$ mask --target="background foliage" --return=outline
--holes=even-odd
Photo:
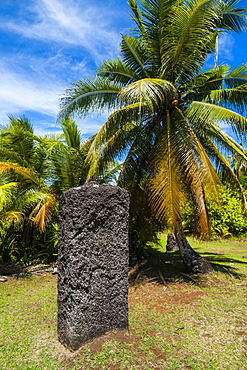
[[[240,202],[247,209],[247,203],[239,178],[247,163],[246,151],[240,141],[244,142],[247,131],[246,105],[247,101],[247,63],[232,69],[227,65],[215,65],[210,70],[205,69],[209,54],[216,55],[219,35],[226,32],[242,32],[246,27],[246,9],[238,7],[239,1],[221,0],[195,0],[191,1],[165,0],[129,0],[130,15],[135,23],[135,29],[128,35],[122,35],[119,56],[105,62],[97,69],[94,78],[81,80],[72,84],[61,100],[61,110],[58,117],[62,130],[62,135],[35,136],[31,123],[26,118],[10,118],[9,124],[0,130],[0,254],[3,261],[16,260],[26,264],[38,258],[49,262],[56,250],[57,236],[57,204],[60,194],[70,188],[91,180],[111,182],[117,180],[117,184],[129,191],[131,201],[130,212],[130,246],[133,253],[142,248],[146,242],[155,240],[156,232],[169,226],[176,236],[182,259],[189,270],[199,256],[193,251],[185,237],[183,227],[187,226],[192,234],[202,237],[210,236],[210,221],[212,232],[220,237],[240,234],[246,231],[245,215],[241,209]],[[96,111],[104,113],[107,109],[111,113],[98,132],[86,141],[82,141],[81,134],[72,117],[78,114],[83,116]],[[230,128],[234,135],[230,136],[221,126]]]

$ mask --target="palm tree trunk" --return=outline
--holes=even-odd
[[[188,242],[185,236],[181,223],[178,223],[175,227],[174,234],[175,232],[175,237],[178,245],[182,260],[183,260],[185,266],[188,273],[199,273],[203,274],[208,273],[213,271],[212,265],[205,259],[202,257],[196,252],[193,249]]]

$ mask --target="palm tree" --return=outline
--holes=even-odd
[[[35,255],[43,253],[50,258],[52,252],[55,252],[57,229],[57,201],[62,192],[85,183],[90,166],[84,162],[93,139],[82,141],[80,132],[74,121],[68,120],[61,122],[62,134],[58,135],[48,135],[41,137],[34,135],[31,123],[25,117],[17,118],[11,117],[9,124],[0,131],[0,257],[8,261],[14,253],[18,259],[26,257],[31,258]],[[97,180],[101,182],[111,181],[115,171],[120,168],[111,164]]]
[[[49,165],[49,179],[50,187],[54,190],[57,195],[61,195],[61,193],[73,187],[78,187],[86,182],[90,165],[86,162],[86,158],[93,139],[93,137],[86,140],[82,140],[81,133],[74,120],[68,119],[60,122],[62,130],[62,134],[57,137],[48,136],[43,139],[43,144],[46,149],[46,154]],[[104,182],[114,182],[115,173],[120,170],[120,165],[116,163],[109,163],[104,172],[97,177],[97,181],[101,183]]]
[[[6,259],[10,259],[14,248],[18,259],[22,258],[31,254],[34,234],[37,234],[37,229],[42,234],[45,230],[49,222],[56,207],[57,197],[55,193],[50,190],[45,180],[48,180],[48,168],[45,149],[42,145],[42,139],[34,135],[32,127],[29,121],[23,117],[17,118],[11,117],[8,125],[1,130],[0,135],[0,188],[2,199],[0,205],[1,225],[0,223],[1,236],[0,255]]]
[[[247,132],[247,119],[243,116],[247,99],[247,64],[231,70],[226,64],[206,71],[203,69],[207,56],[215,51],[215,40],[220,32],[232,31],[239,32],[245,28],[245,9],[236,8],[238,1],[226,0],[140,0],[141,6],[134,0],[128,0],[136,27],[131,36],[122,36],[121,47],[121,56],[103,63],[93,80],[79,81],[73,84],[62,101],[60,118],[73,114],[86,114],[91,111],[106,109],[113,112],[93,139],[87,158],[91,164],[87,181],[93,179],[113,160],[125,159],[117,184],[129,189],[132,200],[139,188],[148,198],[150,207],[160,222],[167,221],[173,228],[180,250],[182,258],[188,270],[194,272],[206,272],[211,270],[211,266],[192,249],[185,238],[182,227],[181,207],[183,194],[192,198],[195,204],[197,233],[202,236],[210,232],[210,228],[205,200],[205,192],[209,189],[216,194],[219,181],[217,171],[223,172],[226,179],[241,192],[244,205],[246,204],[240,183],[223,154],[237,155],[243,162],[247,163],[247,157],[241,145],[219,127],[224,123],[230,127],[239,138]]]
[[[85,182],[88,170],[88,165],[85,164],[85,159],[90,145],[90,141],[82,141],[80,131],[74,121],[70,120],[65,120],[61,122],[62,134],[54,137],[50,135],[43,138],[43,144],[46,150],[47,161],[49,165],[49,180],[50,186],[59,197],[62,192],[79,185]]]

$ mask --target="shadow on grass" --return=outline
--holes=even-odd
[[[196,284],[200,284],[207,279],[207,275],[188,274],[182,261],[179,251],[171,253],[163,252],[151,248],[147,250],[150,259],[139,260],[134,265],[132,262],[129,273],[129,283],[132,285],[140,284],[144,282],[151,281],[160,284],[168,285],[175,282],[183,282]],[[247,265],[247,261],[242,261],[238,259],[231,258],[221,254],[206,252],[208,253],[200,253],[200,255],[208,260],[212,264],[214,272],[219,272],[239,279],[244,276],[234,264],[242,264]]]
[[[146,259],[137,261],[135,264],[131,264],[129,275],[129,283],[132,285],[140,284],[147,281],[152,281],[158,284],[162,284],[167,285],[179,281],[189,282],[194,280],[193,275],[186,274],[185,268],[178,251],[171,253],[165,253],[151,248],[146,251],[150,258]]]
[[[207,253],[200,253],[201,256],[205,258],[212,264],[214,271],[219,272],[238,278],[244,275],[239,272],[238,273],[238,268],[233,265],[237,264],[246,265],[247,267],[247,261],[243,261],[243,260],[225,256],[225,255],[220,254],[216,253],[205,252]]]

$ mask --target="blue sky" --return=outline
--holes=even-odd
[[[113,57],[119,53],[119,46],[121,33],[126,33],[126,28],[131,27],[131,22],[129,18],[127,0],[109,0],[105,1],[93,0],[1,0],[0,4],[0,46],[1,50],[0,67],[0,124],[5,125],[8,121],[8,114],[17,117],[21,115],[28,117],[33,124],[35,133],[39,135],[50,133],[59,132],[59,126],[56,122],[56,116],[59,110],[59,99],[72,82],[93,76],[95,70],[103,60]],[[240,35],[230,34],[221,36],[219,45],[220,49],[219,62],[225,62],[233,66],[247,62],[247,32]],[[83,135],[87,136],[97,131],[104,120],[104,115],[100,117],[90,115],[85,122],[80,122],[80,127]],[[240,1],[239,6],[247,7],[247,0]],[[213,60],[209,59],[207,63],[208,67],[212,67]]]

